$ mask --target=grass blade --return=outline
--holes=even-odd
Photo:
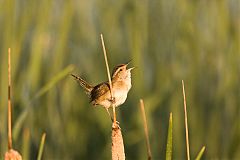
[[[22,126],[24,121],[32,107],[32,102],[33,104],[34,100],[40,97],[46,93],[48,91],[58,82],[72,71],[74,67],[72,66],[74,65],[69,65],[62,71],[55,76],[44,86],[35,94],[30,102],[28,102],[26,107],[24,111],[21,113],[19,117],[18,117],[13,129],[13,138],[16,139],[18,137],[19,133],[20,130]]]
[[[167,140],[166,155],[166,160],[171,160],[172,158],[172,126],[173,128],[172,123],[172,113],[170,113],[169,121],[168,136]]]
[[[152,158],[151,150],[150,145],[149,138],[148,129],[146,117],[144,106],[144,103],[142,99],[140,99],[140,107],[142,114],[142,116],[144,124],[144,129],[146,142],[147,146],[148,160],[151,160]]]
[[[201,158],[205,150],[205,146],[204,145],[198,154],[195,160],[201,160]]]
[[[182,79],[182,87],[183,91],[184,105],[184,110],[185,124],[186,139],[186,143],[187,155],[187,160],[190,160],[190,156],[189,141],[188,126],[187,111],[186,98],[184,85],[184,81]]]
[[[47,133],[43,133],[41,140],[41,142],[39,148],[37,160],[41,160],[42,158],[43,151],[45,142],[46,134]]]
[[[48,91],[58,82],[72,71],[74,67],[72,66],[74,65],[70,65],[68,66],[62,71],[54,77],[44,86],[37,92],[33,98],[34,99],[38,98],[44,94]]]

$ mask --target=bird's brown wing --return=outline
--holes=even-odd
[[[108,82],[104,82],[102,83],[101,83],[95,86],[91,92],[91,100],[89,101],[93,102],[96,98],[97,99],[108,92],[110,90],[110,86]]]

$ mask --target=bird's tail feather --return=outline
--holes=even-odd
[[[87,94],[90,95],[91,91],[93,90],[93,86],[92,86],[86,82],[86,81],[79,77],[73,74],[71,74],[79,83],[84,89]]]

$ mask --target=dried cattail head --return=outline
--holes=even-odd
[[[12,149],[11,149],[5,153],[5,160],[22,160],[22,156],[16,151]]]

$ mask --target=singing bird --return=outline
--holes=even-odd
[[[104,107],[107,111],[112,120],[113,120],[110,114],[108,109],[112,106],[118,107],[126,101],[128,93],[131,88],[131,70],[135,68],[134,67],[126,69],[129,63],[125,63],[127,64],[120,64],[113,68],[111,79],[112,87],[112,97],[111,95],[110,86],[108,81],[104,82],[101,83],[95,86],[91,85],[80,77],[73,74],[71,74],[79,83],[84,89],[90,100],[90,103],[94,105],[94,106],[99,105]]]

